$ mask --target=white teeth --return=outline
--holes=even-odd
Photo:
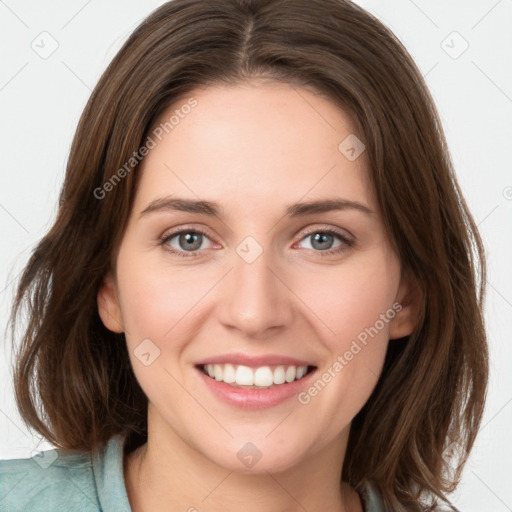
[[[294,381],[296,377],[296,369],[294,366],[290,366],[286,371],[285,375],[285,379],[287,383]]]
[[[261,387],[265,386],[265,387],[273,385],[273,373],[270,367],[266,366],[255,369],[257,370],[254,373],[254,384]]]
[[[239,385],[254,385],[254,373],[251,368],[242,365],[237,368],[235,375],[235,382]]]
[[[223,379],[223,371],[222,367],[218,364],[215,364],[214,367],[214,376],[215,380],[220,381]]]
[[[273,369],[269,366],[263,366],[254,369],[243,365],[235,366],[231,364],[209,364],[204,366],[205,373],[216,380],[231,384],[243,386],[270,387],[274,385],[279,385],[301,379],[306,375],[308,366],[278,366]]]
[[[297,368],[297,373],[296,378],[299,379],[301,378],[305,375],[307,371],[307,367],[302,366]]]
[[[222,380],[226,383],[233,383],[236,381],[235,370],[233,365],[231,364],[225,364],[224,367],[223,378]]]
[[[273,380],[276,385],[282,384],[286,381],[285,376],[285,370],[284,366],[278,366],[274,371],[274,380]]]

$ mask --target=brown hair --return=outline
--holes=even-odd
[[[463,464],[450,476],[442,452],[453,441],[467,452],[471,451],[482,416],[488,377],[488,354],[482,314],[485,271],[484,254],[479,234],[456,181],[439,116],[421,74],[403,45],[383,24],[357,5],[345,0],[176,0],[160,6],[134,31],[99,80],[82,115],[73,141],[55,223],[35,248],[20,280],[11,319],[13,329],[24,305],[29,317],[16,358],[15,393],[20,412],[26,423],[58,447],[93,450],[117,433],[129,433],[134,446],[144,443],[147,430],[147,400],[132,371],[123,334],[108,332],[99,318],[96,299],[102,279],[113,266],[136,191],[137,164],[100,199],[94,192],[102,188],[144,143],[157,117],[170,105],[199,87],[220,83],[236,84],[256,76],[306,87],[323,94],[350,114],[366,147],[368,167],[386,229],[404,268],[415,276],[422,294],[420,322],[410,337],[390,342],[383,372],[369,400],[353,420],[342,478],[358,489],[366,479],[374,483],[389,511],[416,510],[425,495],[443,498],[458,485]]]

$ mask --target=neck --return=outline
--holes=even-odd
[[[216,464],[188,445],[179,437],[167,431],[164,437],[149,429],[147,443],[125,456],[124,467],[126,486],[132,512],[158,512],[171,509],[192,512],[228,512],[242,510],[246,512],[259,512],[263,510],[271,512],[296,512],[301,511],[316,512],[327,510],[339,512],[363,512],[359,495],[347,483],[341,483],[341,471],[348,433],[311,456],[301,460],[294,466],[278,472],[265,471],[245,473],[231,471]]]

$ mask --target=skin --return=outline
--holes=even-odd
[[[125,333],[134,372],[149,401],[148,442],[125,458],[125,483],[133,510],[234,511],[363,511],[358,494],[340,479],[351,421],[367,401],[379,378],[389,340],[410,334],[415,324],[412,283],[402,275],[400,263],[387,238],[369,182],[364,153],[351,162],[338,150],[338,144],[355,131],[350,118],[327,98],[303,88],[254,80],[237,86],[209,86],[191,94],[199,103],[148,154],[138,171],[142,174],[131,215],[118,253],[115,273],[107,275],[98,294],[98,310],[107,329]],[[257,411],[245,410],[220,402],[203,384],[194,366],[200,359],[225,353],[268,354],[287,355],[314,362],[320,375],[348,350],[356,336],[377,321],[395,302],[404,306],[308,404],[301,404],[295,397],[273,407]],[[167,196],[216,201],[224,213],[221,219],[204,214],[164,210],[140,215],[153,200]],[[335,197],[357,202],[371,209],[371,215],[353,208],[290,218],[283,213],[289,203]],[[180,228],[208,232],[194,257],[181,257],[165,250],[165,246],[187,253],[179,235],[160,245],[160,237]],[[325,257],[306,231],[336,229],[354,242],[350,246],[333,236],[330,248],[343,250]],[[254,238],[264,251],[253,263],[247,263],[235,250],[248,235]],[[263,456],[251,469],[243,466],[236,454],[248,441],[254,444]],[[159,356],[147,367],[133,353],[146,338],[161,350]],[[159,120],[166,120],[185,100],[172,106]]]

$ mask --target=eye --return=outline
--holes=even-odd
[[[317,229],[309,232],[302,238],[301,242],[308,240],[310,240],[309,245],[306,249],[310,249],[321,254],[322,256],[336,254],[348,249],[348,248],[352,247],[354,242],[344,234],[332,229],[325,230]]]
[[[206,249],[210,248],[214,245],[211,241],[206,232],[198,229],[187,229],[185,228],[163,236],[160,241],[165,250],[179,257],[196,257],[200,255],[200,251]],[[315,229],[304,235],[299,244],[310,239],[309,246],[305,248],[323,256],[327,256],[340,253],[346,250],[354,245],[354,241],[345,234],[333,229]]]
[[[183,229],[170,234],[167,234],[161,239],[161,243],[167,251],[182,257],[193,257],[197,255],[196,252],[202,249],[210,248],[211,246],[205,247],[205,241],[207,240],[211,242],[206,233],[200,230],[194,229]]]

